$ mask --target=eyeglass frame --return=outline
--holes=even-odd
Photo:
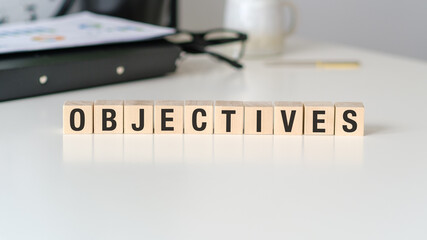
[[[248,40],[247,34],[235,30],[220,28],[218,28],[203,32],[193,32],[182,30],[178,30],[175,35],[183,33],[191,36],[192,40],[188,42],[178,43],[173,43],[180,46],[184,52],[195,54],[208,54],[218,59],[226,62],[236,68],[239,69],[243,68],[242,64],[237,61],[243,57],[245,50],[245,45],[247,38]],[[220,54],[207,50],[206,47],[211,46],[224,44],[229,43],[241,41],[242,45],[239,55],[236,61]],[[228,32],[237,34],[237,38],[224,38],[220,39],[206,40],[205,37],[207,34],[211,34],[216,32]]]

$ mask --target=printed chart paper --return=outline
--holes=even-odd
[[[138,41],[147,40],[172,34],[176,31],[172,28],[162,27],[109,16],[100,15],[88,12],[78,13],[34,22],[22,23],[15,23],[0,25],[0,54],[18,52],[77,47],[114,43]]]

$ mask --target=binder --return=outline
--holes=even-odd
[[[0,55],[0,101],[4,101],[79,89],[143,79],[164,75],[176,71],[176,61],[180,54],[181,50],[178,46],[161,39],[148,41],[95,46],[20,53]]]

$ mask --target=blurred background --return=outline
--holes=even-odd
[[[296,35],[312,40],[318,40],[336,43],[342,43],[395,54],[427,60],[427,32],[423,23],[427,22],[427,1],[419,0],[394,1],[384,0],[367,1],[353,0],[293,0],[299,11],[298,25],[296,29]],[[224,10],[226,0],[180,0],[179,11],[180,26],[185,29],[198,30],[215,27],[222,26]]]
[[[320,1],[308,0],[292,0],[298,9],[298,25],[296,29],[296,36],[303,37],[309,39],[348,44],[389,53],[427,60],[427,34],[422,23],[427,22],[427,1],[419,0],[396,1],[380,0],[371,1],[349,0],[324,0]],[[133,6],[146,2],[145,4],[150,11],[142,12],[145,17],[136,20],[154,19],[159,11],[168,12],[172,1],[168,0],[143,1],[137,0],[19,0],[15,1],[1,1],[0,12],[0,23],[4,21],[14,21],[35,18],[41,18],[65,2],[72,2],[71,11],[79,11],[83,8],[96,9],[101,13],[107,13],[125,1],[129,9],[138,9]],[[188,30],[206,30],[224,25],[224,11],[227,0],[178,0],[178,20],[180,28]],[[156,21],[166,25],[170,24],[170,19],[164,18]],[[132,13],[135,17],[140,13]],[[169,16],[167,13],[162,16]]]

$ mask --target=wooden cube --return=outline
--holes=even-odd
[[[94,133],[99,134],[104,134],[108,133],[113,134],[123,134],[123,100],[96,100],[94,106]]]
[[[271,102],[244,102],[244,133],[247,134],[264,135],[269,134],[273,134],[273,106]]]
[[[243,134],[244,118],[244,107],[242,101],[216,101],[215,105],[215,109],[214,133],[217,134]]]
[[[304,119],[305,117],[304,126],[304,135],[334,135],[334,104],[330,102],[304,102]]]
[[[279,135],[303,135],[304,107],[302,102],[291,102],[279,101],[274,103],[274,134]]]
[[[364,136],[364,107],[363,103],[357,102],[339,102],[335,104],[335,135],[342,136]]]
[[[184,105],[184,101],[156,101],[154,109],[154,132],[157,134],[182,134],[183,132]]]
[[[63,106],[63,134],[93,134],[93,101],[66,101]]]
[[[187,134],[213,134],[213,101],[186,101],[184,109],[184,132]]]
[[[124,103],[124,134],[153,134],[153,107],[154,103],[153,101],[133,100],[126,100]]]

